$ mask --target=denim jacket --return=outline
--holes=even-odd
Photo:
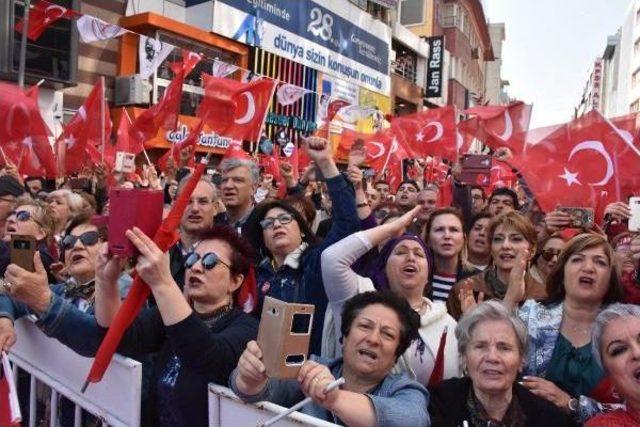
[[[557,340],[560,333],[560,328],[563,316],[563,303],[545,305],[529,298],[520,308],[518,314],[527,327],[529,339],[529,352],[523,374],[529,376],[535,376],[545,378],[549,364],[552,358]],[[578,396],[579,403],[576,415],[579,420],[583,422],[603,410],[603,406],[598,402],[586,396]]]
[[[257,290],[260,308],[265,295],[285,301],[316,305],[313,319],[312,334],[310,346],[310,353],[320,354],[322,331],[325,313],[327,306],[327,299],[322,281],[321,266],[321,255],[324,249],[348,235],[360,230],[360,223],[355,204],[355,197],[353,188],[341,174],[326,180],[327,187],[332,203],[332,214],[333,222],[330,230],[326,237],[320,244],[307,248],[304,244],[288,257],[284,265],[279,268],[274,267],[269,258],[263,259],[256,268]]]
[[[429,402],[429,393],[422,385],[402,374],[389,374],[384,379],[374,390],[367,394],[375,411],[377,427],[391,427],[402,426],[425,427],[430,425],[430,418],[427,410]],[[305,398],[297,380],[285,380],[269,379],[265,387],[259,394],[251,396],[241,393],[236,386],[236,379],[238,372],[237,367],[230,376],[230,388],[244,401],[252,403],[263,401],[269,401],[289,408]],[[321,406],[313,402],[300,409],[302,413],[327,421],[338,423],[337,417]],[[342,377],[343,359],[339,358],[332,361],[312,355],[311,359],[328,366],[335,378]]]

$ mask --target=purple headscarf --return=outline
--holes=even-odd
[[[432,260],[431,251],[420,237],[412,233],[405,233],[399,237],[392,239],[385,244],[381,250],[370,276],[377,290],[385,290],[389,289],[388,279],[386,273],[386,264],[393,250],[401,241],[408,240],[412,240],[419,243],[425,251],[428,271],[431,271]]]

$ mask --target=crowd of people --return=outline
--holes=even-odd
[[[640,235],[626,231],[631,209],[624,200],[607,206],[604,219],[584,228],[572,228],[569,215],[559,210],[540,213],[523,180],[510,187],[487,188],[463,183],[452,164],[450,189],[421,177],[406,179],[395,189],[387,181],[363,173],[364,156],[354,152],[345,169],[337,167],[329,141],[311,136],[302,144],[312,163],[297,179],[291,164],[280,164],[281,182],[272,178],[249,155],[225,158],[197,182],[180,223],[178,240],[166,253],[138,227],[125,234],[140,254],[134,259],[125,259],[108,251],[109,185],[164,190],[166,212],[176,202],[193,172],[184,164],[171,164],[162,175],[147,167],[141,177],[109,172],[100,167],[87,173],[81,189],[66,181],[53,188],[42,178],[21,176],[10,163],[0,174],[0,276],[0,349],[10,352],[17,339],[13,322],[31,315],[41,330],[83,356],[94,357],[136,274],[150,287],[152,296],[124,335],[117,352],[143,363],[142,424],[164,426],[204,426],[208,424],[207,383],[229,386],[246,403],[266,400],[289,407],[309,396],[313,401],[300,410],[322,420],[349,426],[640,426]],[[257,340],[262,304],[266,296],[315,306],[308,357],[295,379],[269,378]],[[30,236],[37,242],[32,272],[11,262],[11,235]],[[59,407],[61,425],[73,425],[73,412],[62,398]],[[240,291],[248,286],[256,301],[240,300]],[[343,377],[344,385],[330,390],[326,386]],[[447,203],[442,193],[453,194]]]

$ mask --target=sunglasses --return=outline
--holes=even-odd
[[[271,229],[274,225],[276,220],[282,225],[288,224],[292,222],[294,218],[291,214],[287,213],[283,213],[278,215],[274,218],[272,217],[268,217],[259,222],[263,230]]]
[[[70,234],[64,237],[62,241],[62,247],[64,251],[68,250],[75,246],[76,243],[79,239],[85,247],[90,246],[97,244],[100,239],[100,234],[96,231],[89,231],[84,233],[79,236],[72,235]]]
[[[219,263],[231,269],[230,265],[222,261],[216,253],[212,252],[206,253],[201,257],[198,253],[194,252],[190,252],[187,256],[184,263],[185,268],[192,268],[200,259],[202,265],[205,270],[211,270]]]
[[[561,250],[553,249],[546,249],[541,252],[541,254],[542,258],[547,261],[551,261],[554,257],[558,256],[561,252]]]

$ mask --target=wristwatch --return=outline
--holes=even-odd
[[[576,398],[572,398],[568,401],[567,405],[568,409],[569,409],[570,413],[574,414],[577,412],[579,404],[579,400]]]

